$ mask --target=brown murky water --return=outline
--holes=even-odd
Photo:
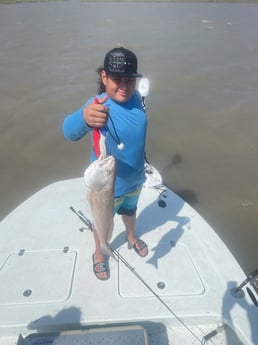
[[[74,2],[64,2],[0,5],[0,98],[1,218],[29,196],[50,182],[81,175],[89,158],[89,139],[76,143],[66,142],[62,135],[61,127],[64,116],[83,104],[96,90],[96,67],[101,64],[106,51],[120,42],[137,53],[141,72],[150,79],[151,88],[147,103],[149,117],[148,158],[162,173],[165,183],[192,204],[214,228],[235,255],[246,272],[258,268],[257,250],[258,236],[258,198],[257,194],[258,160],[257,111],[258,107],[257,90],[258,47],[257,43],[258,21],[258,4],[232,4],[120,3],[83,3]]]

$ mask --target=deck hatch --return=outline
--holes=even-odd
[[[197,268],[186,246],[179,244],[172,247],[169,243],[160,244],[158,250],[156,250],[156,244],[152,243],[148,243],[149,249],[149,255],[145,258],[138,257],[134,251],[129,251],[124,246],[118,251],[122,256],[137,272],[151,288],[156,293],[161,296],[190,296],[203,294],[205,289]],[[118,273],[118,288],[120,296],[125,298],[146,297],[152,296],[152,294],[123,263],[119,260]]]
[[[68,299],[71,291],[73,276],[76,260],[76,251],[70,250],[64,253],[63,248],[59,250],[31,251],[24,250],[23,255],[19,253],[11,253],[0,270],[0,305],[12,305],[32,303],[42,303],[59,302]]]

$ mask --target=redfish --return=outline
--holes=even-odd
[[[114,204],[114,193],[115,171],[116,166],[114,156],[109,156],[103,159],[99,159],[91,163],[84,173],[84,179],[86,184],[89,203],[90,203],[93,219],[94,228],[96,231],[100,241],[101,248],[104,254],[114,256],[109,245],[110,238],[111,240],[114,224],[113,220]]]

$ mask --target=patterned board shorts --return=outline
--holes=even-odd
[[[114,214],[117,213],[120,215],[124,215],[131,216],[135,214],[137,209],[137,206],[139,198],[141,191],[141,187],[121,197],[115,198],[114,207]]]

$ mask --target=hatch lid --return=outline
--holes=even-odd
[[[120,248],[119,253],[130,265],[137,273],[151,288],[154,292],[160,296],[186,296],[199,295],[204,293],[205,289],[197,268],[187,247],[182,244],[173,244],[169,243],[159,244],[159,250],[155,251],[156,243],[148,243],[149,253],[145,258],[138,257],[134,250],[129,250],[125,247]],[[119,260],[119,264],[118,273],[119,277],[118,282],[118,288],[120,296],[126,298],[146,297],[153,296],[152,292],[129,270],[124,263]]]
[[[12,305],[32,303],[60,302],[68,299],[70,295],[72,286],[73,276],[76,260],[76,251],[71,250],[67,247],[59,250],[49,250],[29,251],[22,249],[19,252],[10,254],[0,267],[0,305]]]

